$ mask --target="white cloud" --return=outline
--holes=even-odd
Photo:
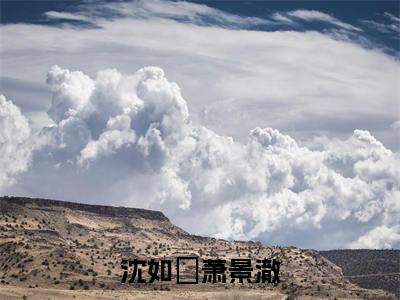
[[[94,23],[100,20],[105,20],[111,17],[125,18],[158,19],[162,18],[182,21],[204,26],[218,26],[232,28],[253,27],[259,25],[266,25],[272,23],[265,18],[249,17],[245,17],[227,13],[221,10],[210,7],[204,4],[193,3],[184,1],[171,1],[149,0],[139,0],[114,3],[101,2],[96,4],[82,5],[80,11],[73,14],[67,13],[62,13],[50,12],[52,16],[69,17],[89,21],[90,17],[95,17]]]
[[[21,113],[18,107],[14,105],[11,101],[6,99],[3,95],[0,95],[0,191],[14,183],[17,175],[27,169],[30,162],[31,155],[30,134],[30,129],[27,120]]]
[[[120,148],[124,145],[132,143],[135,141],[135,136],[134,132],[128,129],[129,130],[107,129],[107,130],[102,133],[96,141],[91,141],[87,144],[85,148],[81,150],[81,154],[78,160],[81,164],[85,162],[105,155],[109,155]]]
[[[400,18],[397,16],[395,16],[387,12],[386,13],[385,11],[384,16],[393,22],[396,23],[400,24]]]
[[[388,249],[393,248],[393,245],[400,243],[400,230],[399,226],[393,228],[389,228],[385,226],[380,226],[373,229],[360,238],[355,242],[350,244],[351,248],[366,249],[364,248],[371,249]]]
[[[289,24],[293,24],[295,23],[292,18],[291,18],[283,13],[275,12],[277,13],[273,13],[271,17],[272,19],[278,22],[289,23]]]
[[[400,120],[399,120],[397,121],[396,121],[391,124],[391,128],[396,129],[400,129]]]
[[[241,143],[227,136],[219,135],[207,128],[192,124],[187,106],[177,85],[168,81],[160,67],[146,67],[131,75],[124,75],[116,70],[99,71],[94,80],[81,72],[73,72],[54,66],[48,73],[48,83],[53,92],[53,103],[49,110],[56,124],[41,130],[33,168],[21,180],[21,186],[15,188],[21,193],[21,187],[35,193],[66,199],[75,197],[75,190],[70,190],[65,185],[78,184],[89,186],[96,177],[95,191],[80,191],[79,197],[89,200],[92,194],[97,203],[117,199],[118,203],[163,210],[172,220],[192,232],[234,239],[258,239],[271,242],[275,234],[287,244],[303,244],[290,235],[297,230],[330,234],[343,234],[341,238],[324,245],[314,242],[311,247],[339,247],[365,244],[375,248],[369,233],[384,226],[390,234],[382,235],[376,245],[384,247],[398,247],[400,240],[394,237],[399,234],[396,220],[400,207],[395,202],[400,192],[400,156],[386,148],[367,131],[358,130],[347,140],[326,140],[319,145],[315,144],[316,150],[301,146],[291,137],[271,128],[256,128],[250,132],[246,143]],[[56,190],[42,184],[56,176],[60,176]],[[349,221],[354,232],[345,234]]]
[[[44,13],[44,16],[49,19],[63,20],[76,21],[89,21],[89,18],[78,14],[74,14],[66,12],[48,11]]]
[[[389,13],[386,12],[382,15],[386,18],[381,22],[379,22],[372,20],[363,20],[362,22],[372,28],[380,32],[385,34],[389,34],[393,36],[393,38],[397,39],[400,32],[400,18],[397,17]]]
[[[51,118],[56,122],[60,121],[71,115],[72,116],[83,106],[87,103],[89,95],[90,95],[94,88],[92,83],[89,77],[80,72],[70,72],[67,70],[63,70],[56,66],[53,66],[48,72],[47,83],[50,89],[53,93],[52,105],[48,113]]]
[[[296,10],[288,12],[287,15],[293,17],[307,21],[319,21],[329,23],[347,30],[359,31],[363,31],[361,29],[354,26],[350,24],[344,22],[328,14],[319,11],[313,10],[305,10],[299,9],[301,10]]]

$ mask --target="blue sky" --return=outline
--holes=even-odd
[[[400,22],[397,1],[257,1],[253,2],[221,1],[191,2],[148,0],[109,2],[44,1],[2,1],[0,97],[0,142],[0,193],[102,204],[122,205],[162,210],[174,223],[193,233],[236,239],[256,239],[268,244],[282,244],[321,249],[338,248],[400,248],[400,227],[398,223],[400,190],[400,127],[399,82],[400,70],[398,38]]]

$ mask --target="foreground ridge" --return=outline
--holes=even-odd
[[[113,291],[117,294],[126,291],[139,292],[159,290],[168,290],[170,296],[189,291],[198,293],[214,291],[238,290],[254,295],[255,291],[274,299],[283,299],[288,296],[308,299],[329,297],[334,298],[394,299],[394,295],[380,290],[367,290],[349,282],[344,276],[341,268],[322,256],[315,250],[300,249],[293,247],[265,247],[260,242],[244,241],[232,241],[192,235],[171,223],[169,219],[161,212],[142,209],[83,204],[63,201],[17,197],[0,197],[0,299],[3,293],[13,293],[19,289],[31,288],[36,289],[38,294],[44,293],[42,289],[55,289],[60,293],[67,290],[80,298],[83,291]],[[195,285],[176,285],[176,277],[173,273],[171,282],[138,283],[122,284],[121,260],[126,259],[168,259],[173,261],[180,256],[198,257],[200,268],[204,259],[223,259],[230,263],[230,259],[243,258],[250,259],[254,265],[257,259],[274,258],[281,261],[280,276],[281,283],[276,285],[270,284],[207,283]],[[188,267],[183,273],[188,276],[192,275],[193,268]]]

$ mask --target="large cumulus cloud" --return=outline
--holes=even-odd
[[[21,193],[28,191],[36,195],[89,202],[121,204],[162,210],[175,222],[191,232],[235,239],[259,239],[267,243],[280,243],[319,248],[348,247],[400,247],[400,229],[398,224],[400,185],[400,155],[387,149],[367,131],[355,130],[352,136],[345,140],[321,138],[315,140],[306,147],[289,136],[271,128],[256,128],[250,131],[246,144],[192,123],[187,105],[177,84],[169,82],[160,68],[146,67],[131,75],[125,75],[116,70],[103,70],[93,79],[79,71],[70,71],[54,65],[47,74],[47,82],[53,94],[48,114],[55,124],[42,128],[35,138],[35,156],[33,168],[25,174],[16,190]],[[57,188],[45,183],[56,180]],[[313,238],[301,241],[307,234]]]
[[[21,113],[18,107],[13,104],[12,101],[8,100],[2,95],[0,95],[0,191],[15,182],[16,176],[20,173],[26,170],[30,162],[31,155],[30,132],[30,128],[27,120]]]

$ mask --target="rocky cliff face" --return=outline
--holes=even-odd
[[[8,209],[12,206],[21,206],[30,207],[35,206],[43,208],[50,207],[58,207],[67,208],[73,210],[83,211],[105,216],[110,217],[132,217],[136,216],[152,220],[168,221],[168,219],[162,212],[150,210],[134,208],[118,207],[98,205],[91,205],[87,204],[63,201],[45,199],[21,197],[0,197],[0,210],[4,210]]]
[[[292,247],[267,247],[255,242],[229,241],[191,235],[173,224],[160,212],[140,209],[91,205],[51,200],[9,197],[0,199],[0,285],[7,286],[80,290],[120,290],[133,289],[138,290],[161,289],[180,290],[184,289],[199,290],[237,289],[270,291],[285,295],[301,297],[337,297],[390,299],[394,296],[379,290],[366,290],[348,282],[344,277],[340,268],[320,255],[317,251],[299,249]],[[277,285],[265,284],[239,284],[235,283],[217,284],[177,285],[175,274],[169,283],[139,284],[121,284],[121,259],[169,259],[174,261],[178,256],[195,256],[199,258],[200,269],[204,259],[217,258],[224,259],[229,263],[231,258],[249,258],[255,266],[256,259],[275,258],[282,262],[280,272],[281,283]],[[193,271],[189,267],[187,276]]]

